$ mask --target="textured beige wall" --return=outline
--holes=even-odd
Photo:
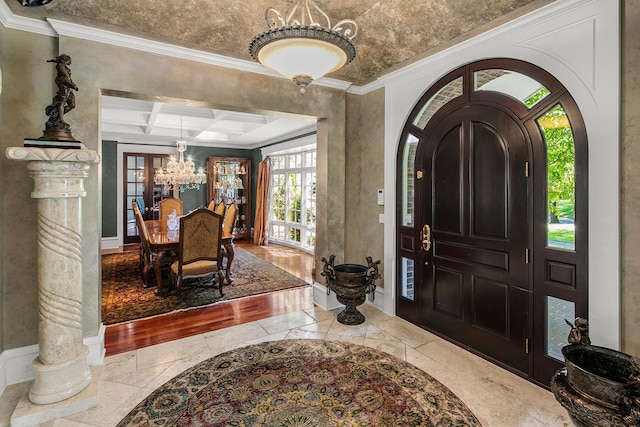
[[[0,319],[3,319],[4,309],[4,305],[3,301],[5,292],[3,276],[4,267],[3,265],[4,253],[0,253]],[[4,109],[3,106],[1,93],[2,89],[2,70],[5,65],[5,57],[0,54],[0,116],[2,118]],[[5,38],[4,34],[4,28],[0,27],[0,52],[4,52],[4,42]],[[4,349],[4,328],[0,326],[0,354]],[[0,195],[4,193],[4,180],[0,175]],[[4,207],[3,198],[0,196],[0,219],[2,216]],[[0,232],[0,248],[4,248],[4,234]],[[2,141],[2,137],[3,131],[2,124],[0,121],[0,141]],[[4,171],[4,167],[2,167],[2,160],[0,160],[0,174]]]
[[[0,117],[0,143],[2,147],[0,166],[2,173],[2,210],[0,214],[1,221],[3,272],[2,312],[3,350],[37,343],[37,250],[36,241],[37,203],[29,196],[34,187],[25,163],[6,160],[4,152],[7,146],[22,146],[24,137],[40,137],[47,118],[43,109],[51,100],[54,92],[52,75],[53,65],[46,63],[54,49],[55,39],[5,28],[0,24],[0,37],[2,41],[2,53],[3,92],[0,98],[2,113]]]
[[[379,214],[384,213],[384,206],[377,205],[377,190],[384,188],[384,89],[379,89],[362,96],[348,94],[347,99],[347,131],[346,154],[347,158],[345,171],[346,181],[345,255],[344,260],[338,258],[336,262],[366,264],[365,256],[371,256],[375,260],[383,260],[384,239],[383,232],[384,224],[379,223]],[[380,263],[379,271],[383,275],[384,265]],[[383,286],[382,278],[375,282],[379,286]]]
[[[42,113],[55,92],[53,88],[54,68],[45,62],[60,53],[70,54],[72,77],[80,90],[76,93],[77,107],[64,118],[71,124],[75,137],[92,150],[101,151],[99,136],[101,90],[113,90],[138,94],[144,97],[159,96],[199,102],[203,106],[261,112],[273,111],[319,117],[317,178],[318,182],[317,253],[334,253],[341,259],[344,251],[345,139],[346,94],[339,90],[312,85],[302,97],[291,81],[253,74],[66,37],[55,39],[15,31],[3,30],[4,48],[2,54],[10,55],[6,72],[8,83],[2,98],[3,106],[11,105],[11,113],[0,117],[3,147],[22,145],[23,137],[39,137],[47,117]],[[3,196],[2,231],[5,242],[12,242],[3,246],[4,264],[3,283],[11,284],[3,300],[4,350],[37,343],[36,293],[36,205],[30,196],[33,184],[24,164],[3,160]],[[84,324],[85,336],[95,336],[100,325],[100,180],[101,166],[92,168],[85,184],[88,195],[83,201],[83,246]]]
[[[621,148],[621,166],[622,192],[621,196],[622,264],[622,351],[640,357],[640,284],[640,210],[640,140],[640,60],[640,3],[636,0],[624,0],[622,4],[623,10],[622,47],[622,63]]]

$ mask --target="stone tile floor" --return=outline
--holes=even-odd
[[[450,343],[399,318],[387,315],[372,305],[366,304],[358,308],[366,317],[365,323],[357,326],[346,326],[338,323],[335,317],[340,310],[327,311],[317,308],[287,314],[107,357],[102,368],[98,405],[93,409],[42,424],[41,427],[99,427],[114,426],[140,401],[155,389],[179,373],[205,359],[237,347],[269,340],[292,339],[325,339],[345,341],[372,347],[385,351],[422,369],[444,384],[464,401],[485,427],[548,426],[572,426],[567,413],[556,401],[553,394]],[[12,400],[28,391],[29,382],[8,387],[2,397],[4,402],[0,405],[0,420]]]

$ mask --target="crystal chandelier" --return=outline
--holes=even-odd
[[[187,189],[199,189],[200,185],[206,183],[206,174],[201,167],[196,173],[194,163],[189,157],[185,162],[184,156],[187,146],[187,141],[181,140],[176,142],[179,154],[179,158],[176,162],[175,156],[171,156],[166,168],[157,168],[154,175],[154,184],[161,185],[166,189],[173,189],[177,187],[181,193]],[[181,137],[182,135],[182,119],[181,121]]]
[[[342,20],[332,27],[328,15],[318,7],[313,0],[296,0],[294,5],[288,10],[284,18],[276,9],[270,7],[265,13],[265,20],[269,29],[255,36],[248,48],[252,57],[266,67],[294,81],[300,87],[300,91],[303,95],[306,87],[315,80],[348,64],[355,58],[356,52],[352,40],[357,35],[358,27],[355,21],[348,19]],[[326,23],[324,27],[319,21]]]

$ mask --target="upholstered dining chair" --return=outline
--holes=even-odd
[[[167,220],[170,214],[175,210],[177,216],[183,216],[183,204],[182,200],[172,197],[167,197],[159,202],[159,214],[160,226],[164,229],[167,225]]]
[[[215,212],[224,217],[226,210],[226,206],[224,202],[222,201],[218,203],[216,203],[214,199],[208,204],[208,209]]]
[[[211,286],[215,287],[216,275],[220,295],[225,295],[222,289],[223,277],[221,269],[222,255],[222,225],[223,217],[206,208],[199,208],[180,218],[179,245],[177,260],[171,264],[170,268],[172,280],[175,285],[177,297],[180,298],[185,279],[198,279],[196,286],[204,286],[203,279],[211,277]]]
[[[223,235],[228,235],[232,234],[237,221],[238,213],[238,206],[235,202],[227,206],[224,216],[223,229]]]
[[[224,202],[221,202],[215,207],[214,212],[215,212],[224,217],[226,210],[226,206]]]

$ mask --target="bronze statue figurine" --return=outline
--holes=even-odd
[[[76,106],[74,91],[79,91],[78,86],[72,81],[70,66],[72,62],[70,56],[65,54],[61,54],[54,59],[46,61],[56,63],[56,72],[55,83],[57,87],[57,91],[50,105],[46,106],[45,111],[48,117],[42,136],[38,138],[24,138],[24,147],[36,147],[69,149],[81,149],[85,146],[79,141],[74,138],[70,125],[62,117]]]
[[[576,317],[573,324],[565,318],[565,321],[571,328],[568,338],[568,342],[571,344],[577,344],[590,345],[591,341],[589,337],[588,325],[588,321],[585,319],[580,317]]]
[[[73,90],[80,90],[72,80],[69,65],[71,65],[71,59],[67,54],[63,54],[55,58],[46,62],[55,62],[57,73],[55,80],[58,89],[56,94],[53,98],[52,103],[46,107],[45,111],[49,118],[46,125],[47,129],[66,130],[70,131],[70,125],[63,119],[63,115],[67,113],[75,107],[75,97]]]
[[[72,62],[70,57],[64,53],[54,59],[46,61],[55,63],[57,74],[55,78],[55,83],[57,87],[57,91],[50,105],[45,108],[45,112],[49,118],[46,123],[43,135],[39,140],[60,141],[75,141],[69,124],[64,120],[63,116],[75,107],[75,96],[73,91],[79,91],[78,87],[73,81],[71,77],[71,72],[69,67]]]

